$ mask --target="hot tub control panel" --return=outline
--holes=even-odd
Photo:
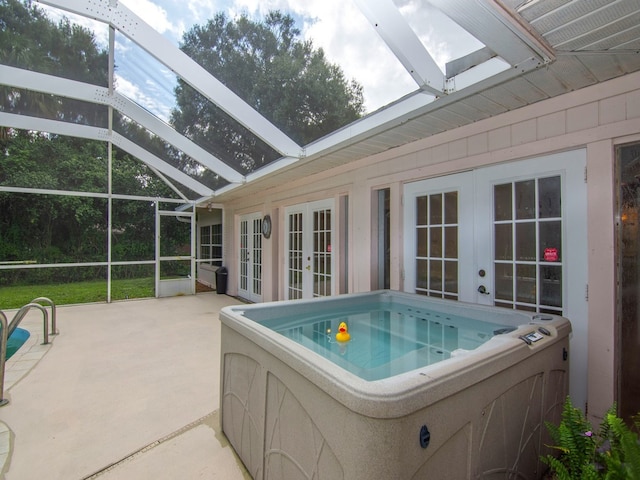
[[[537,331],[534,331],[524,335],[520,336],[519,338],[529,345],[531,345],[536,342],[544,338],[544,336],[550,336],[551,332],[547,328],[543,327],[539,327]]]

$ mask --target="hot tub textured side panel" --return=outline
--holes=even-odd
[[[229,441],[243,461],[247,469],[255,479],[262,478],[262,441],[264,410],[264,383],[259,363],[247,355],[235,353],[224,354],[223,362],[224,368],[222,387],[222,428]]]
[[[478,462],[478,471],[482,478],[508,478],[508,474],[519,472],[537,472],[539,468],[539,440],[541,429],[543,401],[543,373],[528,378],[513,386],[482,409],[482,415],[477,428],[480,439]]]
[[[275,375],[267,374],[267,390],[265,432],[265,478],[278,479],[296,479],[339,480],[344,478],[344,472],[338,460],[311,416],[288,388]]]

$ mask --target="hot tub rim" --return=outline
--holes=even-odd
[[[571,329],[570,323],[560,316],[544,323],[551,336],[529,346],[519,337],[536,329],[539,324],[531,321],[506,334],[496,336],[470,353],[447,359],[432,365],[422,367],[381,380],[367,381],[347,371],[321,355],[265,326],[239,314],[249,306],[224,307],[220,313],[220,320],[224,325],[247,339],[297,372],[345,406],[356,413],[376,418],[393,418],[402,416],[415,410],[417,404],[423,405],[425,396],[433,403],[445,398],[453,391],[469,387],[526,359],[532,354],[531,350],[541,351],[554,345],[558,339],[568,335]],[[266,304],[255,304],[276,307],[283,302],[273,302]],[[452,374],[459,376],[454,383],[451,378]],[[223,347],[222,357],[227,353]]]

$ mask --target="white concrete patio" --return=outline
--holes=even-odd
[[[217,479],[233,480],[250,478],[221,433],[218,419],[219,397],[220,333],[219,308],[239,302],[229,296],[205,293],[191,296],[57,307],[58,336],[53,337],[51,346],[42,346],[42,314],[37,310],[30,312],[20,326],[32,332],[31,338],[6,364],[5,396],[10,403],[0,409],[0,464],[3,468],[1,477],[7,480],[46,479]],[[10,320],[14,311],[5,311]]]

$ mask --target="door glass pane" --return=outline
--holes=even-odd
[[[432,225],[437,225],[442,224],[443,217],[442,212],[442,198],[441,194],[430,195],[430,204],[429,223]]]
[[[458,223],[458,197],[457,192],[448,192],[444,194],[445,208],[445,224],[453,224]]]
[[[427,225],[427,211],[428,213],[427,204],[427,196],[421,196],[416,198],[416,225]]]
[[[428,233],[428,229],[424,228],[418,228],[416,232],[417,250],[417,257],[428,257],[428,245],[427,241]]]
[[[515,183],[515,197],[516,219],[529,219],[535,217],[535,180],[528,180]]]
[[[535,223],[531,222],[525,223],[516,223],[516,260],[523,261],[536,261],[536,244]]]
[[[558,266],[553,266],[545,265],[540,267],[541,271],[540,278],[541,276],[541,297],[540,302],[545,305],[558,307],[562,307],[562,269]]]
[[[561,222],[558,221],[539,222],[539,261],[556,262],[561,261]]]
[[[442,258],[442,227],[432,227],[430,230],[430,257],[437,257]]]
[[[454,261],[444,261],[445,271],[445,286],[444,291],[452,293],[458,293],[458,262]]]
[[[536,265],[528,265],[516,264],[516,301],[525,303],[534,304],[536,303]]]
[[[556,176],[539,179],[539,218],[561,217],[561,180],[560,176]]]
[[[495,224],[495,260],[513,260],[513,248],[512,227],[512,223],[505,224]]]
[[[450,259],[458,257],[458,226],[446,226],[445,229],[445,236],[444,240],[445,248],[445,257]]]
[[[507,183],[505,184],[494,186],[494,205],[495,221],[512,220],[512,183]]]
[[[428,269],[428,260],[416,260],[416,288],[422,290],[428,289],[428,283],[427,279]]]
[[[429,278],[429,289],[442,292],[442,263],[439,259],[430,261]]]
[[[508,263],[504,264],[500,263],[495,263],[495,298],[504,300],[513,301],[513,263]]]

